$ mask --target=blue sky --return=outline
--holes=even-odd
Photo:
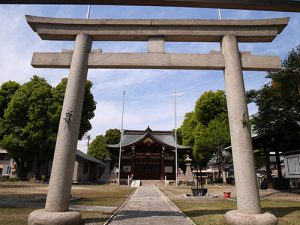
[[[124,129],[145,129],[148,125],[153,129],[172,130],[174,125],[172,92],[176,91],[186,93],[178,98],[178,126],[182,123],[185,113],[193,110],[195,102],[202,93],[208,90],[224,89],[223,71],[195,71],[173,70],[107,70],[90,70],[88,77],[94,84],[92,91],[97,103],[96,115],[92,122],[93,128],[90,132],[92,138],[99,134],[103,134],[108,128],[120,128],[122,97],[122,90],[126,91],[125,115],[124,120]],[[87,6],[58,5],[0,5],[0,84],[11,79],[22,83],[26,82],[35,74],[45,78],[50,84],[55,85],[64,77],[68,76],[68,70],[46,69],[33,69],[30,64],[33,51],[60,51],[64,48],[73,49],[73,42],[49,41],[43,41],[30,29],[25,20],[25,14],[40,16],[76,18],[86,18]],[[290,23],[283,33],[270,43],[240,44],[240,51],[250,51],[254,54],[278,55],[283,59],[292,48],[300,44],[300,14],[292,13],[235,10],[222,10],[223,19],[249,19],[270,18],[291,17]],[[94,6],[93,6],[91,12],[91,18],[104,19],[218,19],[218,13],[216,9],[205,9],[158,7]],[[105,52],[146,52],[147,42],[95,42],[92,48],[100,48]],[[219,43],[166,43],[166,52],[195,53],[207,53],[211,50],[220,50]],[[244,72],[246,90],[259,88],[269,81],[264,78],[266,72]],[[250,115],[257,110],[254,105],[249,105]],[[79,148],[85,151],[85,141],[79,143]]]

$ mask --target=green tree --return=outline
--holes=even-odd
[[[96,136],[96,137],[91,143],[88,150],[88,155],[89,155],[96,158],[96,159],[103,160],[106,158],[110,157],[110,152],[107,150],[106,145],[106,140],[104,136],[102,135],[98,135],[100,136]]]
[[[193,156],[199,164],[200,169],[206,168],[207,164],[212,157],[213,156],[212,151],[208,148],[207,135],[207,128],[203,125],[200,123],[198,123],[194,131],[194,139],[193,152]]]
[[[278,146],[284,146],[285,149],[297,148],[300,144],[300,67],[300,45],[288,52],[288,56],[282,61],[282,68],[280,71],[266,74],[266,78],[270,79],[269,83],[264,85],[261,89],[248,91],[247,95],[249,102],[254,102],[258,108],[258,112],[252,116],[252,127],[255,133],[259,135],[278,136],[281,140],[275,144]],[[268,179],[270,183],[272,179],[270,168],[267,168]],[[256,164],[261,165],[261,157],[256,157]],[[264,154],[268,157],[269,149],[264,149]],[[274,145],[273,151],[279,151]],[[280,166],[278,173],[281,176]],[[265,164],[269,167],[269,163]],[[265,162],[268,162],[267,157]]]
[[[31,80],[23,85],[16,91],[8,104],[3,116],[0,120],[0,146],[8,150],[9,155],[17,161],[19,177],[26,177],[26,172],[33,171],[33,176],[39,177],[39,166],[42,161],[48,162],[53,156],[56,138],[65,89],[66,80],[64,80],[54,89],[48,84],[46,80],[37,76],[33,76]],[[81,131],[79,138],[87,131],[91,128],[90,123],[85,122],[94,115],[95,103],[90,90],[92,86],[92,82],[87,82],[85,99],[83,108],[83,118],[80,129]],[[27,171],[23,167],[27,164]]]
[[[227,150],[226,152],[225,147],[229,146],[230,142],[230,138],[229,127],[227,117],[227,115],[222,114],[209,122],[207,129],[206,127],[206,144],[208,149],[213,152],[213,158],[219,170],[219,178],[221,177],[221,173],[223,173],[222,178],[223,176],[223,183],[226,183],[225,174],[225,169],[226,165],[230,164],[231,160],[231,155]]]
[[[182,132],[181,128],[177,128],[176,132],[177,136],[177,144],[182,145],[183,145]],[[172,132],[175,132],[175,128],[174,131]]]
[[[298,47],[289,52],[288,56],[283,60],[282,64],[283,68],[279,72],[267,74],[267,78],[271,79],[271,81],[258,90],[252,90],[247,93],[249,100],[257,105],[258,111],[256,115],[254,115],[252,119],[254,131],[259,134],[271,134],[280,133],[291,140],[295,140],[299,139],[300,127],[300,50],[300,45]]]
[[[197,101],[195,107],[195,115],[196,119],[204,125],[207,126],[211,120],[212,120],[218,115],[223,113],[227,113],[227,109],[226,98],[224,91],[220,90],[214,92],[212,91],[208,91],[202,94],[198,100]]]
[[[20,84],[14,81],[10,81],[3,83],[0,88],[0,118],[2,118],[4,114],[4,110],[5,110],[7,106],[15,92],[19,89],[20,85]]]
[[[110,129],[106,131],[105,136],[106,144],[118,144],[120,141],[120,137],[121,135],[120,130],[115,128],[116,129]]]
[[[181,136],[183,145],[189,146],[193,147],[194,143],[194,132],[199,122],[196,120],[194,112],[189,112],[185,114],[185,118],[180,128]]]
[[[200,96],[195,105],[195,111],[186,114],[184,122],[180,128],[182,137],[182,141],[184,145],[192,146],[194,159],[200,163],[200,167],[205,168],[209,160],[213,158],[219,169],[219,175],[225,170],[225,166],[230,162],[231,154],[224,150],[226,146],[230,145],[230,140],[227,110],[226,99],[224,91],[219,90],[215,92],[211,91],[206,92]]]
[[[93,94],[91,93],[91,89],[93,85],[91,81],[87,80],[86,85],[84,99],[81,121],[79,135],[79,140],[81,140],[86,132],[90,130],[91,130],[92,126],[90,122],[91,119],[95,116],[94,112],[96,108],[96,103],[94,100]],[[59,122],[62,109],[63,102],[66,88],[67,84],[67,78],[63,78],[59,84],[53,89],[53,96],[54,100],[53,104],[51,108],[52,113],[51,113],[52,120],[56,125],[57,123],[57,130],[58,128]]]
[[[34,76],[29,82],[22,85],[15,93],[8,104],[3,117],[0,122],[0,134],[3,138],[1,141],[1,147],[7,149],[10,156],[14,158],[17,162],[19,175],[24,176],[23,171],[24,162],[31,162],[33,175],[38,175],[38,168],[39,160],[51,157],[53,153],[54,145],[56,137],[53,124],[49,121],[49,107],[53,104],[52,92],[52,88],[46,81],[46,80],[37,76]]]

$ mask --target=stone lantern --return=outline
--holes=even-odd
[[[184,160],[186,164],[186,169],[185,178],[187,182],[187,184],[192,183],[193,183],[193,175],[191,169],[191,165],[192,159],[189,158],[189,156],[188,154],[185,160]]]

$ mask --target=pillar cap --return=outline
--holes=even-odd
[[[184,161],[187,163],[189,163],[193,161],[193,160],[189,158],[189,155],[187,155],[186,159]]]

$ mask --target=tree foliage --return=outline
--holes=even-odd
[[[93,94],[91,93],[91,89],[93,85],[91,81],[87,81],[86,83],[84,99],[83,107],[82,112],[80,128],[79,133],[79,140],[81,140],[86,132],[90,130],[91,130],[92,126],[90,122],[91,119],[95,116],[94,112],[96,108],[96,103],[94,100]],[[51,110],[53,111],[52,119],[55,124],[57,124],[57,128],[58,128],[60,117],[61,112],[66,88],[68,79],[67,78],[63,78],[59,84],[53,89],[53,93],[54,103]]]
[[[53,152],[55,140],[54,125],[49,121],[49,107],[53,104],[52,91],[52,87],[42,78],[34,76],[31,80],[20,87],[13,96],[8,104],[3,117],[0,123],[0,134],[3,138],[1,142],[1,147],[7,149],[10,156],[14,158],[19,162],[23,160],[34,159],[34,165],[38,159],[38,158],[51,156]],[[36,174],[38,168],[34,167],[34,173]]]
[[[281,133],[291,138],[297,139],[300,131],[300,91],[300,45],[289,53],[286,59],[283,60],[282,64],[283,68],[279,72],[273,73],[269,73],[266,77],[272,80],[269,83],[265,85],[259,90],[252,90],[247,93],[249,99],[257,105],[258,109],[258,113],[254,115],[252,121],[254,130],[259,134],[264,134]]]
[[[61,83],[54,89],[48,84],[46,80],[37,76],[33,76],[31,80],[18,88],[18,84],[13,82],[9,83],[11,88],[9,93],[13,93],[13,90],[17,89],[14,94],[10,94],[10,100],[4,112],[3,116],[0,120],[0,147],[7,149],[10,156],[15,159],[18,164],[18,172],[22,172],[22,166],[24,162],[28,162],[34,175],[38,176],[39,165],[40,161],[52,159],[53,155],[61,110],[64,96],[66,79],[63,79]],[[90,90],[92,83],[88,82],[86,87],[88,99],[84,103],[83,118],[81,125],[81,136],[91,128],[90,123],[85,121],[93,117],[95,108],[95,104]]]
[[[228,115],[222,114],[221,115],[210,121],[207,128],[206,129],[206,144],[209,149],[213,152],[213,159],[218,167],[219,171],[219,178],[221,172],[225,171],[225,166],[231,163],[231,154],[227,151],[224,148],[230,145],[230,139],[229,126],[227,116]],[[222,181],[226,182],[226,179]]]
[[[194,131],[194,136],[193,155],[194,157],[199,164],[200,168],[201,169],[207,166],[208,161],[212,158],[212,152],[207,146],[207,135],[206,128],[203,124],[199,123],[198,123]]]
[[[182,145],[183,145],[183,141],[181,128],[177,128],[176,132],[177,136],[177,144]],[[173,133],[175,132],[174,130]]]
[[[220,90],[214,91],[216,92],[210,91],[204,92],[197,101],[195,107],[195,115],[196,119],[204,125],[207,126],[210,121],[220,114],[225,113],[227,113],[227,109],[226,98],[224,91]]]
[[[100,160],[105,160],[103,159],[107,158],[111,157],[111,155],[106,146],[106,145],[113,144],[118,144],[120,141],[120,134],[121,136],[120,130],[115,128],[116,129],[111,129],[107,130],[104,136],[103,135],[99,135],[94,139],[90,145],[88,150],[88,154]]]
[[[7,106],[15,92],[19,89],[20,85],[20,84],[14,81],[10,81],[3,83],[0,88],[0,118],[2,118],[4,114],[4,110],[8,107]]]
[[[199,122],[196,120],[194,112],[189,112],[185,114],[185,118],[182,125],[181,125],[180,129],[182,140],[183,145],[189,146],[193,146],[194,144],[194,132]]]
[[[230,139],[228,121],[226,99],[224,91],[219,90],[215,92],[211,91],[206,92],[200,96],[195,105],[195,111],[187,113],[183,123],[180,128],[182,137],[182,141],[184,145],[192,146],[194,159],[200,163],[200,167],[205,167],[210,159],[214,158],[216,163],[221,166],[221,170],[224,170],[225,160],[225,155],[228,156],[224,148],[230,144]]]
[[[121,135],[120,130],[115,128],[116,129],[110,129],[106,131],[105,136],[106,144],[118,144],[120,141],[120,137]]]
[[[95,158],[100,160],[104,160],[106,158],[110,157],[110,154],[106,147],[106,140],[104,136],[102,135],[98,135],[100,136],[96,136],[96,137],[91,143],[88,150],[88,155],[89,155]]]

